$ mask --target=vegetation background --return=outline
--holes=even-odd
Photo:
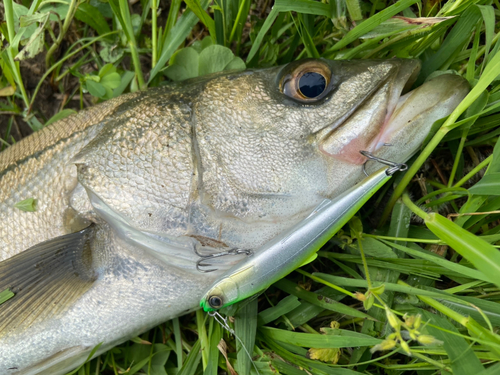
[[[424,63],[418,83],[444,71],[463,75],[474,89],[450,117],[437,123],[422,152],[410,162],[411,168],[373,198],[369,205],[323,248],[317,260],[276,283],[257,299],[242,302],[225,312],[233,335],[201,310],[168,322],[96,358],[72,373],[83,374],[257,374],[417,374],[500,375],[500,251],[500,147],[498,143],[500,132],[500,5],[498,0],[256,0],[16,0],[3,0],[0,7],[4,19],[1,23],[0,134],[1,149],[75,111],[124,93],[222,70],[272,66],[307,57],[338,59],[419,58]],[[34,200],[19,202],[19,209],[33,210]]]

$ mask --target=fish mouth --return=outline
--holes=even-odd
[[[404,105],[413,91],[406,93],[415,81],[420,70],[420,60],[395,60],[393,71],[360,102],[351,112],[348,117],[339,124],[321,130],[318,134],[318,142],[320,151],[330,157],[350,163],[360,165],[368,159],[359,152],[364,151],[374,153],[385,145],[389,145],[393,134],[408,126],[411,122],[394,121],[394,116]],[[417,116],[419,111],[413,111],[411,115]]]

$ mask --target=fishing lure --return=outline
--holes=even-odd
[[[201,300],[200,305],[206,311],[215,311],[245,299],[265,289],[294,270],[315,259],[317,251],[340,229],[345,225],[366,201],[378,191],[390,178],[396,172],[408,168],[405,164],[394,163],[374,156],[366,151],[362,151],[363,155],[369,159],[389,165],[389,168],[384,168],[367,177],[363,181],[332,200],[325,200],[317,206],[309,216],[281,235],[276,237],[225,273],[212,284]]]

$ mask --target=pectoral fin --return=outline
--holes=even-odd
[[[94,235],[94,227],[90,226],[84,230],[50,240],[34,246],[0,263],[0,290],[10,289],[15,295],[0,306],[0,337],[13,330],[24,329],[47,318],[56,316],[67,309],[76,300],[91,287],[96,278],[92,265],[91,241]]]
[[[13,372],[13,375],[44,375],[65,374],[74,368],[85,362],[92,350],[92,347],[79,346],[71,347],[55,354],[41,362],[27,369],[17,372]]]

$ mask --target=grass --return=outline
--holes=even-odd
[[[319,254],[317,260],[275,284],[257,299],[242,302],[226,312],[237,339],[208,315],[200,311],[169,321],[81,366],[74,374],[176,374],[181,375],[230,373],[291,374],[437,374],[441,373],[494,375],[500,373],[500,197],[500,42],[500,5],[498,0],[458,0],[454,1],[378,0],[315,1],[311,0],[235,0],[137,1],[132,4],[124,0],[94,1],[4,0],[0,62],[3,74],[0,79],[1,143],[2,150],[23,136],[91,104],[128,92],[159,85],[167,79],[177,80],[234,67],[266,67],[308,57],[324,57],[333,59],[420,58],[423,64],[419,82],[440,71],[453,70],[465,77],[474,89],[449,118],[439,123],[420,154],[411,161],[409,170],[398,177],[396,189],[383,189],[359,215],[358,221],[336,235]],[[10,297],[9,291],[1,291],[0,302]],[[47,90],[55,92],[57,100],[45,97]],[[57,114],[46,110],[58,102]],[[199,64],[185,65],[194,56]],[[380,223],[370,219],[382,213]],[[252,354],[253,364],[243,346]]]

